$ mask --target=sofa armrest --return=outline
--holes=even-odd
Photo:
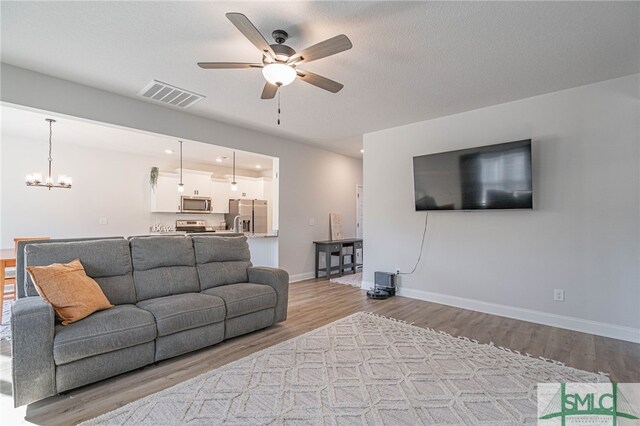
[[[281,322],[287,319],[288,294],[289,284],[289,274],[284,270],[275,268],[263,267],[250,267],[248,270],[248,274],[249,282],[259,284],[264,284],[273,287],[277,295],[277,303],[275,309],[275,323]]]
[[[53,356],[54,327],[55,323],[53,307],[38,296],[17,299],[13,304],[11,312],[13,397],[15,408],[56,394],[55,367]]]

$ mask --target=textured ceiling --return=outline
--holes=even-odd
[[[419,121],[639,72],[640,30],[640,2],[42,2],[1,2],[2,62],[133,97],[152,79],[158,79],[208,96],[188,112],[300,140],[357,157],[363,133]],[[196,67],[196,61],[259,61],[260,54],[224,16],[230,10],[246,14],[267,38],[273,29],[284,29],[291,34],[287,44],[297,50],[344,32],[353,41],[353,49],[300,67],[336,80],[346,85],[342,91],[334,95],[298,80],[282,91],[282,126],[276,126],[276,100],[259,100],[264,81],[259,69],[203,70]]]

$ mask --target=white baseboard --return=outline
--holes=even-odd
[[[289,280],[290,283],[298,282],[301,281],[315,278],[315,273],[313,272],[306,272],[300,274],[290,275]]]
[[[399,288],[398,295],[407,297],[490,314],[571,330],[628,341],[640,344],[640,329],[588,320],[522,308],[508,306],[454,296],[406,288]]]
[[[372,289],[374,286],[375,285],[374,282],[371,282],[363,280],[361,283],[361,289],[366,290]]]

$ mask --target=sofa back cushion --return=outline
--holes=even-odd
[[[230,237],[208,236],[194,236],[193,239],[196,258],[196,262],[201,290],[205,290],[214,287],[227,284],[243,283],[248,281],[248,275],[247,270],[251,265],[249,247],[245,236]]]
[[[32,286],[28,289],[27,274],[25,268],[25,247],[30,244],[43,244],[80,241],[89,241],[110,239],[125,239],[121,236],[113,236],[109,237],[97,237],[79,238],[57,239],[35,240],[29,240],[27,239],[17,242],[16,251],[16,278],[18,297],[19,298],[38,296],[36,289]]]
[[[87,275],[96,281],[111,304],[117,305],[135,303],[136,297],[132,273],[132,265],[128,241],[124,239],[108,239],[104,240],[29,244],[24,247],[25,266],[46,266],[56,263],[67,263],[79,258]],[[26,288],[27,294],[38,294],[30,277],[26,275]]]
[[[153,237],[134,237],[130,239],[134,281],[136,290],[137,302],[153,298],[183,293],[200,291],[197,272],[195,265],[195,257],[192,240],[188,237],[162,236]]]

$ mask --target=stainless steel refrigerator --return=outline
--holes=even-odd
[[[241,215],[242,232],[259,233],[267,233],[267,200],[254,200],[232,199],[229,202],[229,213],[226,217],[226,222],[231,225],[233,224],[233,220],[237,215]]]

